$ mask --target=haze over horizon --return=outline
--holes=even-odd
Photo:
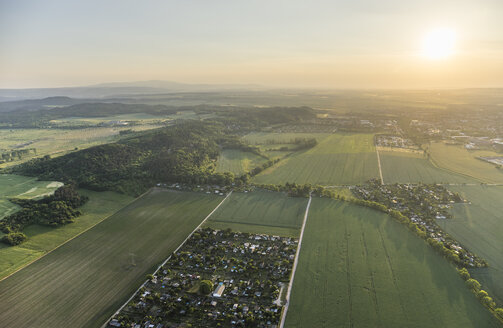
[[[83,2],[55,0],[40,2],[31,0],[11,2],[0,0],[0,88],[35,88],[91,85],[100,83],[151,80],[165,80],[197,84],[256,84],[271,87],[300,88],[398,88],[403,89],[430,88],[503,87],[503,22],[500,18],[503,7],[503,2],[496,0],[427,1],[406,3],[395,0],[373,1],[319,1],[307,3],[298,0],[269,2],[194,1],[190,2],[158,1],[140,2],[128,0],[100,2],[93,0]]]

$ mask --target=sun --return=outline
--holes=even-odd
[[[436,60],[445,59],[451,56],[454,52],[456,37],[454,30],[447,28],[439,28],[429,32],[423,39],[422,50],[423,55],[430,59]]]

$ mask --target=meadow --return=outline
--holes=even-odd
[[[477,157],[484,156],[500,156],[502,155],[491,151],[477,150],[466,150],[462,145],[447,145],[441,142],[432,142],[428,147],[431,159],[434,163],[440,167],[472,178],[485,183],[503,183],[503,170],[496,168],[493,164],[477,159]]]
[[[0,219],[15,212],[19,207],[8,200],[10,198],[27,198],[29,199],[41,197],[52,193],[63,184],[52,181],[39,181],[35,178],[9,174],[0,174]]]
[[[99,224],[4,280],[0,282],[0,293],[2,297],[0,304],[0,322],[7,327],[100,327],[109,316],[119,308],[145,279],[145,274],[150,272],[181,244],[187,236],[224,198],[206,194],[163,191],[154,189]]]
[[[247,172],[260,165],[267,161],[264,157],[259,156],[250,152],[245,152],[240,150],[234,149],[223,149],[217,161],[217,172],[231,172],[236,175],[240,175]]]
[[[472,183],[478,182],[468,176],[464,176],[448,170],[436,167],[425,157],[421,154],[411,152],[395,151],[379,151],[380,156],[383,179],[385,183]]]
[[[0,164],[0,168],[15,165],[26,161],[32,158],[48,155],[53,157],[63,155],[69,152],[77,149],[81,149],[112,142],[119,140],[119,131],[128,129],[141,130],[151,129],[159,126],[151,125],[139,125],[132,127],[99,127],[75,129],[0,129],[0,149],[23,149],[36,148],[36,154],[32,154],[15,161]]]
[[[292,291],[285,327],[461,327],[500,327],[499,323],[479,302],[466,287],[454,268],[443,258],[439,256],[420,239],[386,215],[370,209],[334,200],[315,198],[311,205]]]
[[[363,183],[368,180],[379,176],[376,152],[374,147],[372,134],[361,134],[339,133],[330,135],[320,140],[317,146],[307,150],[297,152],[285,158],[274,166],[262,172],[252,180],[257,183],[272,184],[283,184],[287,182],[318,184],[325,185],[347,185]]]
[[[498,303],[500,307],[503,306],[503,223],[501,212],[503,212],[503,187],[499,186],[457,186],[449,187],[450,190],[460,193],[466,199],[471,203],[456,204],[451,211],[454,217],[452,220],[438,220],[439,225],[469,249],[477,254],[487,260],[489,264],[489,268],[474,269],[470,270],[472,274],[482,285]]]
[[[237,231],[252,233],[264,233],[273,235],[292,236],[298,236],[307,204],[307,199],[289,197],[283,193],[264,191],[256,191],[247,193],[233,193],[229,198],[210,218],[206,225],[216,229],[223,229],[230,228]]]
[[[80,189],[78,192],[89,197],[89,201],[79,209],[84,213],[76,219],[74,223],[69,224],[55,228],[46,226],[34,225],[29,226],[22,231],[27,235],[27,239],[23,244],[16,246],[10,246],[0,243],[0,280],[31,262],[53,250],[55,248],[111,215],[133,200],[130,196],[113,192],[96,192]]]

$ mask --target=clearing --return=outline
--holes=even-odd
[[[217,164],[216,172],[230,172],[236,175],[240,175],[247,172],[260,165],[267,161],[266,159],[250,152],[245,152],[240,150],[234,149],[224,149],[221,153],[218,159]]]

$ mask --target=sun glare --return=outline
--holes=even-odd
[[[445,59],[450,56],[454,53],[454,49],[456,38],[455,32],[451,29],[443,28],[441,29],[436,29],[429,32],[425,37],[423,41],[422,49],[423,55],[430,59],[437,60],[441,59]]]

